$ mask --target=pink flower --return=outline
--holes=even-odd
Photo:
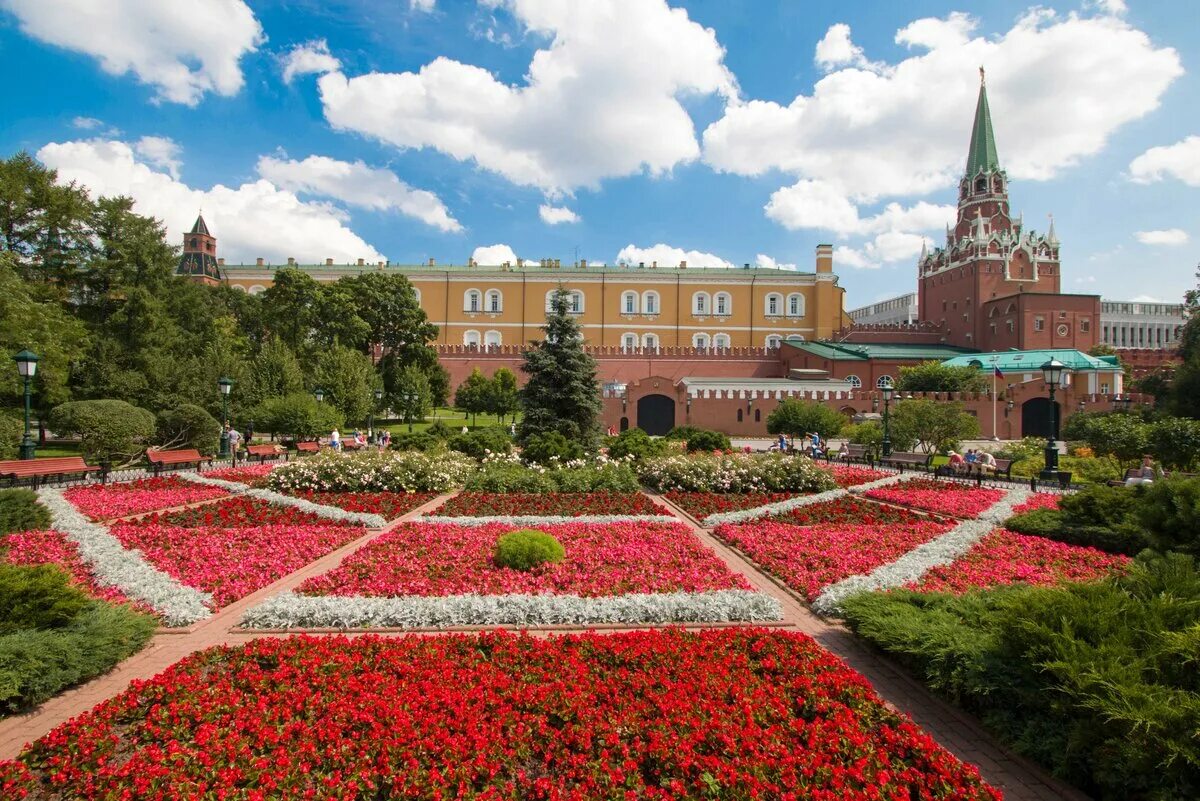
[[[205,501],[230,495],[226,489],[192,483],[174,476],[143,479],[128,483],[96,484],[69,488],[63,495],[82,512],[93,520],[103,520],[133,515]]]
[[[864,493],[867,497],[887,502],[964,518],[974,518],[1004,497],[1004,490],[980,488],[954,482],[919,478],[902,482],[895,485],[871,489]]]

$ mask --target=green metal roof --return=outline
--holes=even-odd
[[[969,349],[946,345],[911,344],[897,343],[840,343],[786,339],[784,343],[793,346],[819,357],[832,360],[863,361],[871,359],[928,361],[929,360],[943,360],[975,352]]]
[[[1080,351],[1071,349],[1048,349],[1042,350],[1012,351],[966,354],[950,359],[943,363],[948,366],[976,366],[990,371],[994,362],[1003,373],[1014,372],[1037,372],[1041,366],[1052,358],[1056,359],[1072,370],[1099,371],[1120,371],[1121,367],[1102,357],[1094,357]]]
[[[221,270],[231,275],[247,272],[277,271],[283,269],[296,269],[307,272],[363,272],[396,271],[408,273],[491,273],[506,272],[536,274],[612,274],[616,273],[644,275],[667,274],[680,274],[684,276],[695,274],[737,274],[783,276],[792,275],[812,275],[812,271],[805,271],[753,266],[725,268],[717,267],[640,266],[602,265],[589,264],[585,267],[566,265],[550,267],[528,262],[522,267],[511,265],[506,268],[501,265],[464,265],[460,264],[408,265],[388,263],[381,267],[377,264],[262,264],[264,265],[226,263]]]
[[[981,172],[988,173],[998,171],[1000,167],[987,97],[983,69],[980,68],[981,81],[966,166],[966,176],[971,177]]]

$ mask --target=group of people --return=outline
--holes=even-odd
[[[368,436],[359,429],[354,429],[349,446],[344,442],[338,429],[333,429],[329,438],[329,447],[336,452],[348,448],[357,450],[368,445],[370,441]],[[391,442],[391,432],[387,429],[382,429],[374,439],[381,449],[387,449]]]
[[[814,459],[823,458],[825,454],[825,443],[817,432],[805,433],[801,438],[801,446],[800,451]],[[782,453],[796,452],[794,437],[790,442],[786,434],[780,433],[775,446]]]
[[[989,452],[978,449],[968,449],[966,454],[960,454],[953,450],[949,451],[949,459],[948,466],[952,472],[962,473],[976,471],[987,473],[996,471],[997,465],[995,457]]]

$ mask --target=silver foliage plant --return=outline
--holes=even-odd
[[[211,594],[184,585],[174,578],[150,564],[137,549],[127,549],[104,525],[90,521],[69,502],[58,489],[44,488],[38,491],[39,499],[51,513],[53,527],[76,545],[80,558],[88,565],[99,584],[119,589],[126,597],[143,602],[161,616],[165,625],[173,627],[186,626],[210,617]]]
[[[906,478],[904,474],[897,473],[881,479],[846,489],[840,488],[743,510],[738,510],[710,515],[701,522],[706,527],[715,527],[721,524],[738,523],[774,515],[801,507],[834,500],[849,494],[860,494],[868,490],[897,483]]]
[[[445,523],[471,527],[502,523],[518,526],[544,526],[574,523],[601,524],[614,524],[628,522],[655,523],[678,523],[680,519],[671,515],[583,515],[579,516],[551,515],[467,516],[451,516],[432,515],[419,518],[420,523]]]
[[[459,626],[521,625],[588,625],[605,623],[642,624],[776,621],[783,617],[780,601],[762,593],[743,590],[726,590],[697,593],[682,592],[594,597],[567,595],[464,595],[437,597],[302,596],[286,591],[248,609],[240,624],[248,628],[362,628],[367,627],[440,628]]]
[[[242,483],[212,478],[196,473],[179,473],[180,477],[195,483],[210,485],[226,489],[235,494],[253,497],[276,506],[291,507],[331,520],[354,523],[373,528],[381,528],[387,525],[386,519],[379,514],[353,512],[264,489],[254,488]]]
[[[918,580],[933,567],[950,564],[963,555],[980,540],[1010,517],[1014,507],[1026,501],[1031,493],[1023,489],[1013,489],[985,511],[976,519],[963,521],[944,534],[911,550],[894,561],[877,568],[870,573],[851,576],[826,587],[811,605],[821,615],[836,615],[843,600],[857,593],[895,588]]]

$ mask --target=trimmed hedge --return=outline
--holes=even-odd
[[[48,529],[51,522],[49,511],[39,503],[35,492],[27,489],[0,489],[0,535],[16,532]]]

